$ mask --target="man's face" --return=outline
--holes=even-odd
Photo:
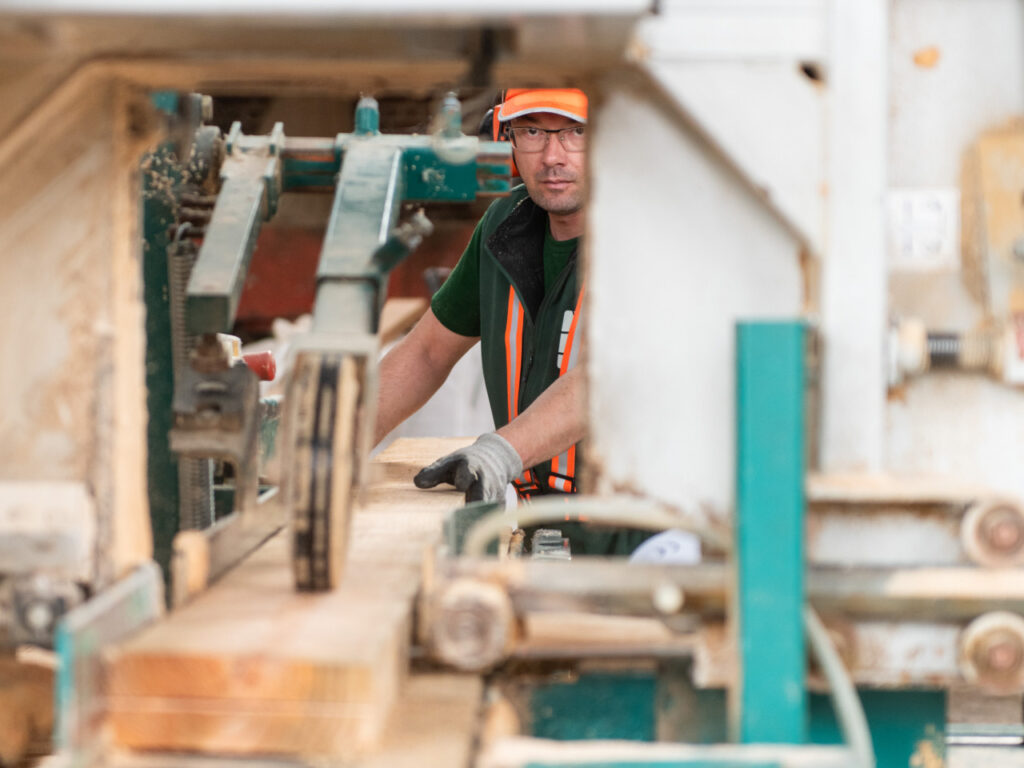
[[[515,151],[515,161],[530,196],[537,205],[552,214],[563,215],[575,213],[583,208],[585,197],[585,151],[568,152],[556,134],[548,134],[547,143],[541,151],[533,152]],[[550,130],[562,129],[580,124],[564,116],[547,113],[536,113],[512,120],[512,127],[530,126]]]

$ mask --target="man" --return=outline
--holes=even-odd
[[[584,229],[587,97],[577,89],[510,89],[498,111],[498,120],[507,132],[523,185],[489,206],[457,266],[433,298],[430,309],[405,339],[381,361],[376,442],[421,406],[440,387],[459,358],[480,339],[486,389],[497,431],[483,435],[474,443],[435,462],[416,475],[415,484],[423,489],[447,482],[466,494],[467,501],[503,499],[508,482],[513,482],[521,498],[544,493],[575,493],[575,473],[586,425],[582,370],[574,367],[579,355],[583,285],[578,265],[579,241]]]

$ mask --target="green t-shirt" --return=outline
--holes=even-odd
[[[472,337],[480,336],[479,274],[480,230],[478,226],[458,263],[442,286],[432,298],[431,307],[436,317],[446,328],[460,335]],[[579,238],[556,242],[548,228],[545,233],[543,252],[544,280],[545,291],[549,291],[568,264],[571,255],[577,246]]]

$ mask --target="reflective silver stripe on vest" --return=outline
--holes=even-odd
[[[574,368],[578,360],[578,352],[581,345],[578,341],[582,332],[582,304],[584,288],[582,285],[574,312],[566,311],[563,318],[559,347],[558,364],[560,377]],[[551,473],[548,478],[548,483],[551,488],[566,493],[572,492],[572,479],[575,474],[575,445],[551,460]]]

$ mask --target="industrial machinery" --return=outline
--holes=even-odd
[[[519,3],[513,11],[442,0],[417,8],[379,1],[291,7],[288,14],[187,3],[132,11],[101,1],[75,13],[57,3],[0,3],[0,92],[11,107],[0,148],[0,300],[12,319],[0,332],[21,373],[0,376],[13,415],[0,416],[0,607],[6,647],[55,648],[55,765],[415,765],[538,766],[1012,766],[1024,763],[1024,481],[1016,461],[1024,448],[1022,254],[1024,10],[1018,0],[844,0]],[[409,468],[429,456],[413,444],[369,460],[379,316],[390,270],[432,231],[430,204],[461,205],[508,191],[508,146],[464,135],[457,98],[529,83],[581,85],[590,94],[586,357],[591,422],[583,496],[503,511],[411,489]],[[333,195],[316,266],[312,331],[293,345],[284,399],[260,398],[257,376],[228,343],[259,234],[287,194]],[[354,107],[350,129],[293,137],[299,108],[265,134],[211,124],[220,97],[332,97]],[[676,564],[668,543],[647,562],[565,556],[560,530],[569,522],[689,533],[701,540],[701,563]],[[382,131],[370,95],[431,102],[431,129]],[[521,528],[550,530],[540,557],[521,555]],[[2,711],[22,711],[14,685]]]
[[[269,136],[247,137],[235,121],[226,137],[215,127],[194,126],[174,150],[142,161],[150,171],[144,216],[155,223],[146,238],[151,253],[166,247],[169,261],[172,346],[176,352],[171,448],[179,457],[183,528],[189,531],[175,546],[175,602],[179,604],[290,520],[296,587],[305,591],[335,588],[344,562],[349,514],[354,488],[362,484],[374,406],[362,393],[374,391],[378,325],[390,270],[433,229],[420,208],[399,225],[402,207],[425,202],[470,202],[509,190],[509,146],[461,134],[461,105],[452,93],[439,104],[432,134],[406,137],[380,134],[377,101],[364,96],[355,109],[353,133],[325,139],[287,139],[279,122]],[[261,463],[260,437],[278,417],[279,403],[260,403],[256,375],[243,361],[233,361],[218,335],[230,333],[262,222],[273,218],[281,194],[336,189],[318,267],[312,329],[296,349],[283,410],[282,436],[265,446]],[[232,514],[212,524],[214,503],[208,468],[196,475],[195,463],[221,458],[233,466]],[[174,93],[155,95],[157,103],[172,105],[172,116],[185,125],[189,115],[212,115],[210,98],[193,95],[181,106]],[[278,451],[280,493],[265,505],[258,503],[261,464]]]

